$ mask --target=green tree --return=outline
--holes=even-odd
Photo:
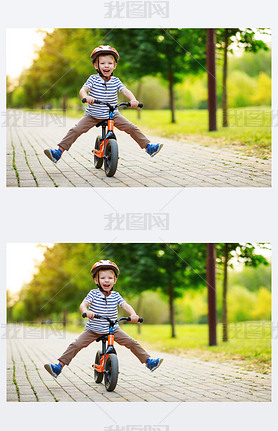
[[[175,325],[175,299],[181,297],[186,289],[190,287],[197,287],[205,285],[206,270],[205,257],[206,257],[205,244],[151,244],[140,243],[138,244],[111,244],[109,250],[114,259],[119,262],[124,262],[122,272],[119,281],[120,283],[132,286],[132,290],[138,293],[148,290],[157,290],[164,294],[168,299],[170,321],[171,327],[171,336],[176,338]]]
[[[217,244],[218,262],[223,265],[223,281],[222,314],[223,334],[222,338],[224,342],[228,341],[228,330],[227,303],[228,281],[228,265],[232,268],[235,262],[239,262],[247,266],[256,267],[262,264],[267,265],[269,264],[268,260],[262,255],[256,253],[256,244],[252,243],[226,243],[222,244]],[[266,248],[269,246],[261,244],[261,248]]]
[[[28,70],[24,71],[20,79],[20,86],[24,89],[25,101],[25,105],[31,107],[39,104],[42,108],[45,103],[54,99],[62,98],[62,109],[66,111],[68,98],[76,95],[90,73],[90,67],[92,67],[90,60],[90,48],[96,41],[98,31],[93,29],[70,29],[62,28],[56,29],[50,33],[46,33],[44,40],[44,44],[38,51],[32,65]]]
[[[218,46],[223,52],[223,70],[222,93],[223,127],[228,127],[228,117],[227,112],[228,108],[227,91],[228,60],[228,51],[232,53],[235,46],[242,48],[246,51],[255,53],[262,49],[266,50],[270,49],[269,48],[266,43],[261,40],[257,39],[258,34],[263,35],[261,34],[269,33],[268,29],[255,29],[247,28],[243,29],[237,28],[227,28],[223,29],[217,29],[216,33],[217,37]]]
[[[119,64],[119,70],[126,78],[139,79],[147,75],[160,75],[164,80],[168,82],[169,96],[169,101],[171,112],[171,122],[176,123],[175,112],[175,105],[174,86],[181,81],[186,73],[203,71],[201,63],[205,64],[205,46],[206,34],[204,29],[156,29],[115,29],[112,31],[107,29],[103,29],[103,36],[108,43],[115,46],[120,52],[121,60]]]

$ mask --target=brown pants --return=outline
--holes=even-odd
[[[71,361],[82,348],[86,347],[102,335],[94,332],[90,330],[84,330],[81,334],[75,341],[70,344],[66,350],[58,360],[64,364],[68,366]],[[115,340],[118,344],[123,345],[129,349],[139,359],[141,363],[145,363],[150,356],[141,346],[136,340],[132,338],[122,330],[118,327],[115,331],[114,336]]]
[[[58,145],[64,149],[68,151],[72,145],[80,135],[86,132],[93,127],[103,119],[97,119],[89,115],[85,115],[74,127],[69,130],[67,134]],[[145,148],[150,142],[148,138],[139,130],[139,128],[129,121],[119,113],[117,113],[114,118],[114,123],[117,128],[127,133],[138,143],[141,148]]]

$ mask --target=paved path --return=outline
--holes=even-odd
[[[170,354],[163,354],[164,361],[160,368],[152,373],[143,366],[126,348],[116,345],[120,364],[120,373],[117,387],[114,392],[108,393],[105,389],[103,384],[96,384],[93,379],[92,359],[100,346],[96,343],[81,351],[73,360],[69,367],[65,367],[60,377],[55,379],[45,371],[43,364],[55,360],[75,337],[75,334],[54,331],[45,327],[38,329],[13,325],[9,327],[7,347],[7,400],[15,402],[31,402],[84,401],[105,402],[110,401],[124,402],[128,401],[143,402],[183,402],[190,401],[194,402],[233,401],[241,402],[246,401],[271,402],[271,376],[244,370],[227,363],[222,364],[180,357]],[[151,351],[152,356],[160,356],[159,352]]]
[[[152,137],[153,142],[164,142],[164,149],[152,159],[124,132],[116,131],[119,144],[120,156],[118,169],[114,178],[107,178],[103,170],[95,170],[93,163],[92,149],[96,137],[100,130],[95,128],[80,137],[74,144],[70,151],[65,153],[56,166],[44,155],[43,150],[48,147],[55,148],[58,143],[77,120],[43,114],[36,114],[20,111],[8,111],[7,134],[7,186],[16,187],[126,187],[244,187],[271,187],[271,161],[241,155],[231,150],[200,146],[189,142],[181,143],[162,138]]]

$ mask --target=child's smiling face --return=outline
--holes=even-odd
[[[95,283],[100,285],[105,292],[110,292],[117,280],[115,276],[115,275],[114,271],[110,270],[100,270],[94,279]]]
[[[95,69],[98,70],[96,69],[100,70],[103,75],[108,78],[112,74],[115,69],[117,65],[113,56],[111,55],[104,55],[102,56],[100,55],[97,60],[94,64]]]

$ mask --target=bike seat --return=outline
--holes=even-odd
[[[96,339],[96,343],[97,342],[104,340],[106,341],[107,339],[108,341],[108,334],[104,335],[103,335]]]
[[[106,126],[107,126],[108,122],[108,120],[106,119],[104,120],[100,121],[102,122],[97,123],[95,127]]]

